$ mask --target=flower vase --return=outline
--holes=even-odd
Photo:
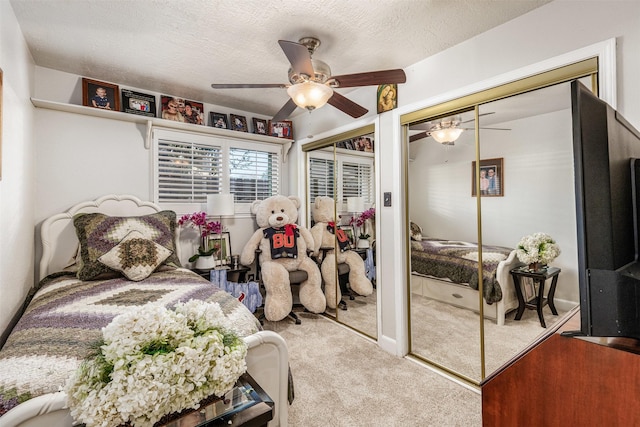
[[[195,263],[195,267],[196,269],[205,270],[213,269],[215,266],[215,260],[213,256],[214,255],[204,256],[200,255],[197,259]]]
[[[537,262],[533,262],[535,263],[530,263],[528,267],[531,272],[538,272],[544,270],[544,269],[546,266],[541,263]]]
[[[364,249],[369,248],[370,246],[368,239],[359,239],[357,244],[357,248]]]

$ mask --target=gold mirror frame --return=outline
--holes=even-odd
[[[467,111],[473,111],[475,119],[475,163],[480,165],[480,154],[479,109],[484,104],[561,83],[590,76],[593,93],[598,93],[597,82],[598,63],[597,58],[591,58],[573,64],[472,94],[456,99],[401,115],[400,122],[403,127],[404,160],[405,168],[405,223],[410,225],[409,210],[409,158],[408,154],[409,138],[409,126]],[[407,315],[409,354],[454,376],[473,386],[478,386],[486,377],[485,345],[482,279],[478,283],[480,358],[480,379],[470,377],[449,366],[444,366],[435,361],[413,353],[411,314],[411,260],[407,256],[406,283],[408,288],[407,297]],[[482,244],[481,197],[477,197],[476,201],[478,257],[478,276],[482,278]],[[480,194],[480,168],[475,169],[475,186],[476,194]],[[411,254],[410,238],[406,238],[406,253]]]

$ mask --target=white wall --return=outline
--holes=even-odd
[[[0,332],[4,330],[23,300],[34,281],[34,232],[33,228],[34,214],[34,149],[32,133],[32,125],[34,121],[33,108],[29,100],[33,82],[34,65],[11,7],[7,0],[0,0],[0,67],[3,71],[2,116],[2,178],[0,182]]]
[[[481,86],[489,80],[540,62],[613,38],[617,40],[617,108],[635,127],[640,128],[640,100],[637,96],[640,91],[640,55],[636,49],[640,44],[640,1],[602,1],[556,0],[531,12],[407,68],[407,83],[399,85],[398,109],[380,115],[376,153],[378,164],[377,225],[383,232],[377,234],[379,290],[385,297],[380,299],[382,326],[379,331],[379,344],[391,352],[402,354],[406,351],[405,321],[406,260],[404,253],[405,243],[397,236],[403,236],[406,231],[404,207],[405,206],[403,152],[398,114],[415,110],[466,94],[465,89]],[[318,135],[353,122],[349,117],[328,106],[313,112],[310,119],[304,115],[294,119],[294,126],[298,135]],[[341,93],[371,110],[361,121],[371,121],[375,114],[375,87]],[[382,193],[393,192],[393,207],[382,207]]]
[[[93,199],[106,194],[132,194],[144,200],[153,200],[152,179],[152,151],[144,148],[145,125],[54,110],[37,108],[35,120],[35,137],[37,165],[37,174],[35,219],[37,227],[48,216],[65,210],[79,202]],[[35,98],[78,105],[82,105],[81,76],[74,75],[36,66],[36,89]],[[232,252],[238,255],[253,232],[255,222],[252,216],[239,214],[234,218],[224,218],[223,225],[230,231]],[[253,117],[265,118],[245,111],[230,110],[220,106],[205,104],[205,112],[208,120],[209,111],[246,115],[248,122]],[[282,194],[288,193],[287,165],[284,170]],[[36,256],[40,255],[40,244],[37,238]],[[191,254],[185,253],[183,257],[188,259]],[[143,89],[131,89],[151,93]]]

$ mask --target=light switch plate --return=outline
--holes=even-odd
[[[383,205],[386,207],[390,207],[391,205],[391,192],[385,192],[384,194],[383,201]]]

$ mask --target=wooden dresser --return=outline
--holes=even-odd
[[[619,338],[565,337],[560,332],[580,329],[580,316],[577,310],[558,326],[537,341],[484,381],[481,386],[483,423],[485,427],[513,426],[640,426],[640,341],[633,339]]]

